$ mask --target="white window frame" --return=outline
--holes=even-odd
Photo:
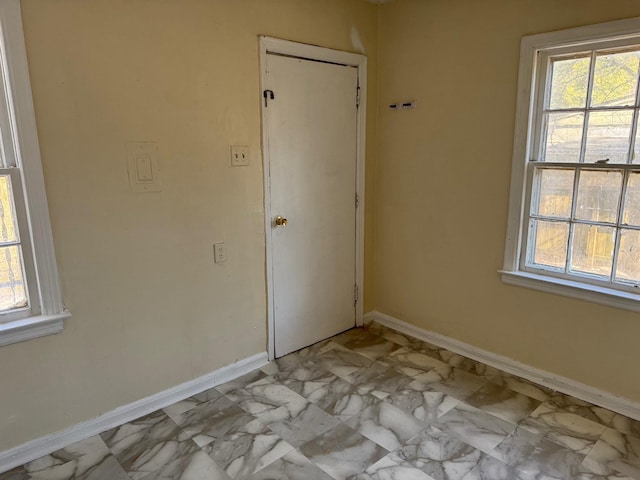
[[[525,254],[528,219],[529,191],[531,180],[527,175],[533,175],[533,169],[528,168],[535,147],[538,143],[536,138],[539,121],[536,117],[541,99],[537,98],[537,82],[546,81],[540,78],[539,62],[547,58],[549,54],[561,53],[569,49],[587,49],[599,48],[604,41],[611,45],[630,42],[640,43],[640,17],[523,37],[521,44],[516,115],[506,242],[503,269],[499,271],[505,283],[529,288],[633,311],[640,312],[640,293],[606,286],[582,278],[553,275],[540,270],[525,269],[523,259]]]
[[[44,182],[27,61],[19,0],[0,0],[0,60],[2,64],[1,72],[5,83],[14,150],[21,175],[12,174],[14,192],[17,198],[23,196],[26,215],[20,227],[26,270],[26,282],[29,290],[30,308],[19,312],[13,311],[0,315],[0,346],[60,332],[63,328],[63,320],[71,315],[64,308],[60,289]]]

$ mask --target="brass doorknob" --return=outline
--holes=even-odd
[[[287,219],[280,216],[277,216],[275,220],[275,225],[278,226],[285,226],[288,224],[288,220]]]

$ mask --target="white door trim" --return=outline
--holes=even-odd
[[[269,182],[270,162],[268,144],[268,129],[262,93],[266,87],[266,62],[268,52],[356,67],[358,74],[358,82],[360,89],[360,102],[357,114],[356,192],[358,196],[359,202],[356,212],[356,255],[355,276],[358,289],[358,301],[356,305],[356,325],[361,326],[363,322],[363,304],[362,299],[364,275],[364,217],[365,195],[365,164],[367,73],[367,58],[363,55],[341,51],[269,37],[259,36],[260,64],[260,95],[262,118],[262,151],[263,155],[266,256],[268,341],[268,353],[270,361],[275,358],[275,318],[273,288],[271,223],[272,217],[270,209],[271,197]]]

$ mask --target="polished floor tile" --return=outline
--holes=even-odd
[[[504,372],[500,372],[489,377],[489,381],[493,383],[542,402],[546,401],[555,393],[545,387],[533,383],[525,379],[519,378]]]
[[[580,453],[587,454],[592,448],[605,431],[606,427],[598,423],[572,413],[564,411],[548,404],[543,404],[531,414],[531,416],[522,421],[522,427],[534,432],[545,433],[547,438],[565,447]]]
[[[488,384],[465,399],[465,402],[492,414],[497,417],[516,424],[530,416],[532,412],[538,408],[541,402],[525,395],[520,394],[512,390],[493,384]]]
[[[202,448],[233,480],[242,480],[247,479],[257,472],[293,450],[294,447],[256,418],[247,415],[244,420],[215,440]]]
[[[478,464],[482,457],[482,452],[454,437],[449,435],[434,427],[430,426],[419,434],[410,439],[404,446],[386,457],[367,471],[380,476],[380,467],[385,468],[396,465],[392,468],[403,467],[412,467],[425,473],[435,480],[461,480]]]
[[[27,480],[30,478],[23,466],[21,466],[12,469],[4,473],[0,474],[0,479],[5,480]]]
[[[370,465],[388,453],[384,448],[346,425],[342,424],[300,447],[300,452],[336,480],[344,480],[363,471]]]
[[[460,403],[460,401],[444,393],[430,390],[425,385],[418,382],[412,382],[407,389],[402,390],[395,393],[386,398],[385,401],[393,405],[423,421],[431,423],[446,413]]]
[[[333,477],[330,476],[298,451],[293,451],[275,461],[268,466],[252,476],[250,480],[333,480]]]
[[[336,418],[340,420],[345,421],[358,414],[367,408],[380,402],[380,398],[368,393],[359,393],[358,388],[350,383],[338,378],[323,388],[317,390],[308,397],[310,401]]]
[[[258,418],[274,432],[279,435],[292,445],[297,447],[316,437],[320,434],[340,424],[339,420],[310,402],[306,401],[301,404],[297,403],[293,403],[265,413],[258,415]]]
[[[640,480],[640,422],[507,373],[375,323],[365,328],[353,329],[276,360],[255,371],[87,439],[0,474],[0,480],[603,480]]]
[[[368,407],[359,414],[346,421],[345,424],[358,431],[381,446],[390,451],[394,450],[402,446],[404,442],[416,435],[426,427],[426,424],[410,414],[386,402],[380,402],[375,405]]]
[[[465,442],[486,453],[488,453],[496,447],[509,435],[516,429],[517,425],[494,416],[484,411],[464,403],[460,403],[444,415],[436,420],[433,425],[442,430],[465,441]]]

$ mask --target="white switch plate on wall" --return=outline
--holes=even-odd
[[[231,146],[231,166],[249,166],[249,146],[239,146]]]
[[[130,189],[135,192],[157,192],[161,190],[157,159],[157,144],[153,142],[127,142],[127,149],[128,169]]]

